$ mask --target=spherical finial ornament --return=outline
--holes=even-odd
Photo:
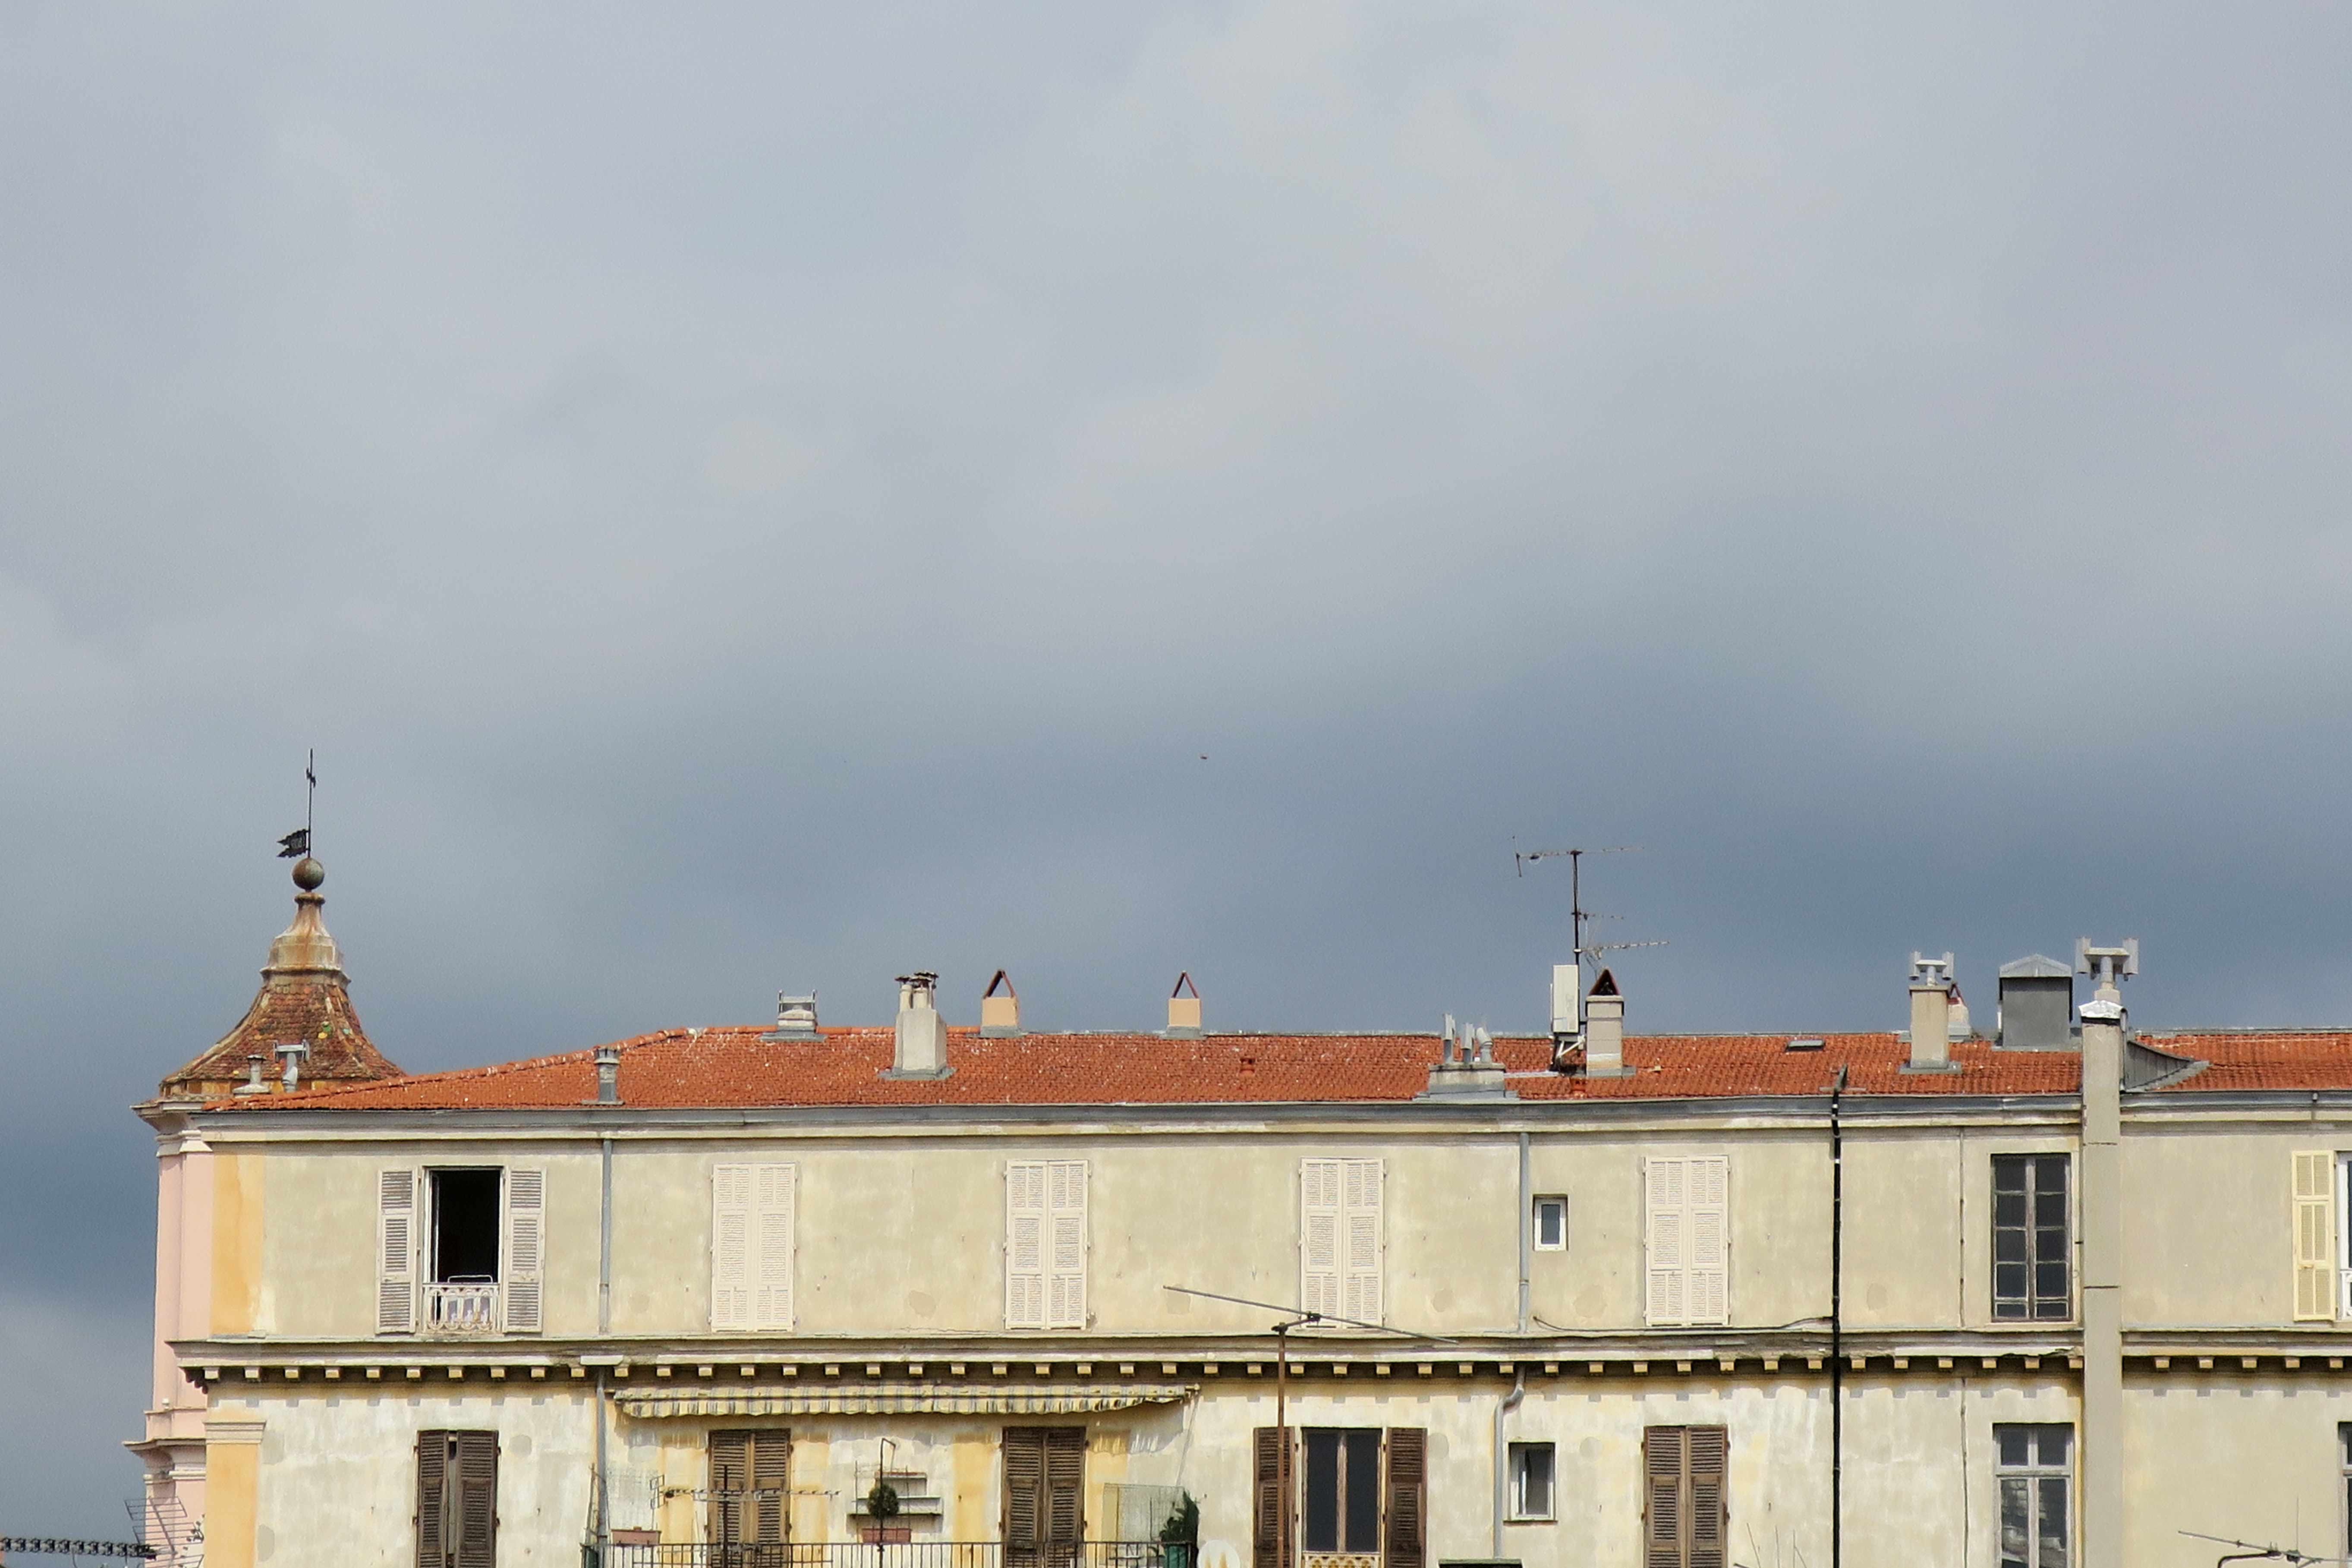
[[[315,858],[306,856],[297,861],[292,869],[292,879],[296,885],[305,892],[314,891],[323,884],[326,875],[323,865]]]

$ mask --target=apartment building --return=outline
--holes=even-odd
[[[310,863],[248,1018],[141,1107],[160,1149],[156,1384],[144,1440],[155,1544],[215,1568],[318,1563],[478,1568],[579,1563],[899,1568],[1427,1568],[1463,1561],[1665,1568],[1937,1563],[1985,1568],[2206,1563],[2215,1550],[2184,1530],[2344,1552],[2350,1533],[2352,1031],[2162,1033],[2126,1016],[2127,946],[2006,965],[1996,1020],[1972,1026],[1940,960],[1916,962],[1905,985],[1908,1030],[1848,1035],[1630,1036],[1615,981],[1557,974],[1551,1035],[1277,1035],[1204,1030],[1199,997],[1180,984],[1163,1033],[1037,1034],[999,975],[969,1027],[946,1023],[931,975],[907,975],[891,1024],[838,1027],[788,996],[774,1025],[673,1029],[587,1050],[455,1072],[402,1075],[365,1040]]]

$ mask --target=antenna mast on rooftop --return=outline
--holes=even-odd
[[[1580,895],[1580,862],[1584,856],[1639,852],[1643,846],[1628,845],[1588,849],[1580,847],[1514,852],[1515,874],[1523,878],[1527,865],[1548,858],[1567,858],[1570,860],[1572,952],[1576,980],[1573,1010],[1573,1038],[1582,1040],[1585,1023],[1585,995],[1581,976],[1588,958],[1596,960],[1602,952],[1665,945],[1664,941],[1599,943],[1587,940],[1587,923],[1597,919],[1619,917],[1600,915],[1582,908]],[[1557,1045],[1560,1036],[1559,1024],[1564,1021],[1555,1005],[1554,1034]]]

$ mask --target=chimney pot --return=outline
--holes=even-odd
[[[937,973],[919,971],[898,977],[900,1002],[896,1022],[893,1064],[885,1076],[900,1079],[940,1079],[951,1072],[946,1059],[946,1026],[936,1006]]]
[[[597,1102],[601,1104],[620,1104],[618,1076],[621,1054],[617,1047],[607,1046],[597,1049],[593,1057],[597,1084]]]
[[[1909,1058],[1906,1070],[1913,1072],[1941,1072],[1954,1070],[1950,1057],[1953,955],[1948,952],[1938,958],[1929,958],[1915,951],[1911,957]]]
[[[1166,1036],[1171,1038],[1200,1038],[1203,1033],[1202,1000],[1188,971],[1180,974],[1168,1004]]]
[[[813,991],[805,995],[779,992],[777,1026],[765,1038],[772,1040],[785,1039],[819,1039],[817,994]]]
[[[981,1005],[981,1033],[983,1037],[1008,1037],[1020,1036],[1019,1005],[1017,994],[1010,981],[1006,971],[999,968],[984,992]]]
[[[1622,1060],[1624,1002],[1611,971],[1604,969],[1585,998],[1585,1076],[1592,1078],[1629,1077],[1631,1072]]]

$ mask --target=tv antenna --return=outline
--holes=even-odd
[[[1572,952],[1577,976],[1574,1013],[1575,1038],[1582,1039],[1585,1023],[1585,1001],[1582,976],[1587,957],[1596,960],[1604,952],[1668,945],[1664,940],[1597,943],[1587,939],[1587,924],[1598,919],[1622,919],[1615,915],[1601,915],[1583,909],[1580,898],[1580,862],[1585,856],[1641,852],[1643,846],[1626,845],[1587,849],[1580,847],[1521,851],[1514,849],[1515,874],[1523,878],[1528,865],[1546,859],[1565,858],[1570,860]]]
[[[2342,1563],[2351,1561],[2342,1557],[2323,1557],[2307,1554],[2295,1548],[2257,1544],[2236,1539],[2221,1537],[2196,1531],[2182,1530],[2176,1532],[2185,1537],[2240,1549],[2218,1556],[2215,1568],[2231,1562],[2269,1560],[2297,1565]]]

